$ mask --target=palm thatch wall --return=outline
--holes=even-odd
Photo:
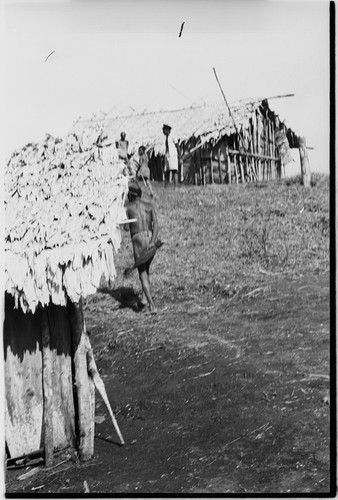
[[[101,134],[105,136],[107,142],[111,143],[118,139],[121,131],[125,131],[130,144],[130,153],[135,152],[141,144],[148,149],[152,179],[163,180],[164,137],[162,133],[163,122],[172,126],[172,134],[179,147],[180,179],[187,183],[203,184],[217,182],[221,183],[244,182],[274,178],[282,175],[282,167],[291,160],[289,148],[298,147],[298,138],[294,132],[282,122],[270,108],[267,99],[242,99],[231,105],[231,116],[224,102],[214,105],[194,106],[177,110],[153,112],[139,114],[135,113],[123,116],[95,116],[90,119],[80,119],[74,123],[72,131],[84,141],[92,141]]]
[[[10,456],[19,456],[43,447],[50,464],[55,449],[76,445],[83,459],[93,455],[94,417],[93,384],[88,374],[87,363],[88,347],[80,300],[98,289],[102,275],[111,280],[115,278],[114,252],[118,250],[121,239],[119,225],[125,218],[124,203],[129,179],[122,174],[124,166],[118,159],[114,148],[103,149],[99,144],[83,144],[74,134],[62,140],[47,136],[43,144],[27,144],[22,150],[13,153],[5,168],[5,316],[4,328],[6,442]]]

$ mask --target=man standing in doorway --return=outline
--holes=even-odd
[[[178,177],[178,151],[175,143],[171,135],[171,126],[164,124],[162,130],[165,137],[165,147],[164,168],[165,180],[166,184],[172,180],[174,184],[174,188],[176,188]]]

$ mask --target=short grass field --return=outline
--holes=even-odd
[[[133,261],[129,234],[123,231],[122,247],[116,256],[117,279],[112,283],[102,283],[101,290],[85,300],[85,317],[98,367],[126,444],[120,447],[107,410],[98,393],[96,401],[95,458],[82,466],[73,458],[48,473],[42,471],[20,484],[7,476],[7,490],[28,493],[40,485],[39,493],[79,494],[87,489],[94,494],[241,494],[321,494],[335,491],[330,430],[330,263],[329,177],[314,175],[311,189],[305,189],[296,178],[262,184],[166,187],[154,183],[154,203],[159,219],[160,237],[164,244],[155,256],[152,266],[151,283],[158,314],[154,317],[137,308],[141,288],[136,270],[128,280],[122,273]]]

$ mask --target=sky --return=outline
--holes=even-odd
[[[198,104],[218,102],[225,106],[213,72],[215,67],[228,102],[249,97],[268,97],[293,93],[294,97],[269,100],[270,106],[297,134],[306,137],[308,146],[315,148],[308,151],[312,171],[329,172],[329,4],[325,1],[242,0],[44,0],[4,0],[3,5],[3,32],[5,127],[4,149],[7,159],[13,150],[31,141],[42,141],[47,133],[58,136],[66,135],[77,118],[99,113],[125,113],[178,108]],[[299,168],[299,152],[294,150],[295,168]],[[179,31],[184,21],[181,38]]]

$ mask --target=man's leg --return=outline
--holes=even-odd
[[[143,265],[138,268],[139,273],[139,277],[142,285],[143,297],[145,296],[148,302],[150,308],[150,312],[156,312],[156,310],[154,302],[152,298],[150,290],[149,273],[149,265],[147,269],[147,265]]]
[[[149,179],[145,179],[146,184],[149,189],[151,197],[155,196],[153,194],[153,192],[151,186],[150,181]]]
[[[178,173],[177,171],[173,171],[174,186],[174,190],[176,188]]]

